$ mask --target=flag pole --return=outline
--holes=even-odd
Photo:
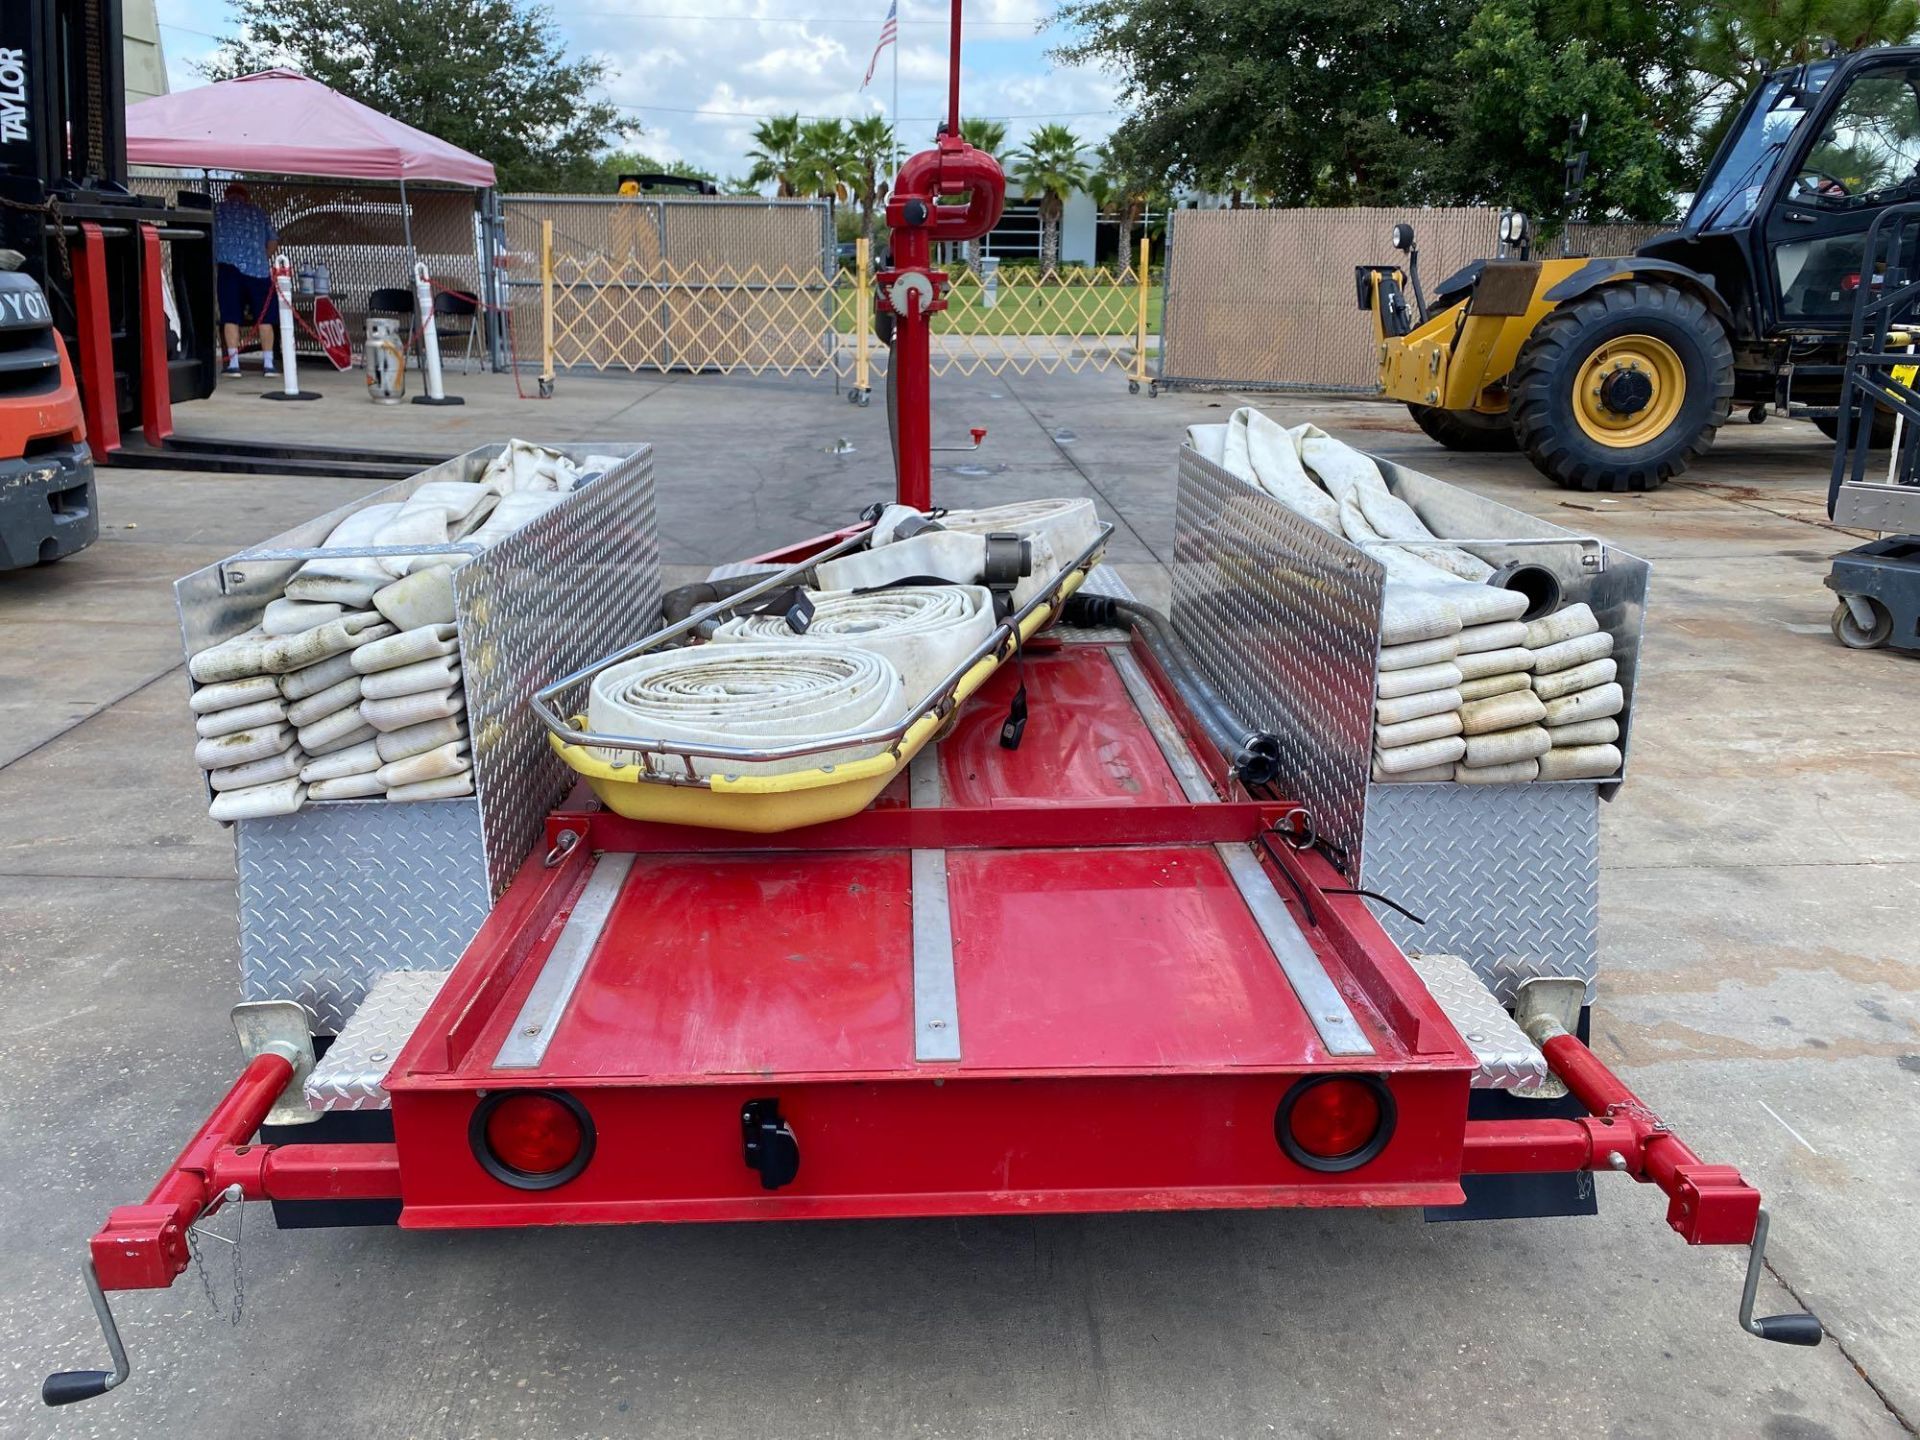
[[[901,143],[899,128],[901,121],[899,105],[899,72],[898,61],[900,42],[897,35],[892,45],[892,118],[893,140],[892,150],[893,176],[890,182],[890,189],[896,186],[900,163]]]

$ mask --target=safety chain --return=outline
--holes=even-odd
[[[237,1183],[221,1193],[221,1202],[235,1204],[236,1222],[235,1235],[230,1239],[202,1226],[213,1212],[209,1212],[187,1230],[186,1237],[192,1264],[210,1308],[217,1315],[222,1308],[199,1242],[201,1236],[230,1246],[232,1255],[232,1301],[228,1316],[230,1326],[239,1327],[244,1313],[244,1278],[242,1260],[242,1245],[244,1237],[244,1191]]]

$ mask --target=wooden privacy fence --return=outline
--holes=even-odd
[[[1398,261],[1389,239],[1393,225],[1405,220],[1415,228],[1426,291],[1469,261],[1496,254],[1497,208],[1408,210],[1387,208],[1191,210],[1173,211],[1168,240],[1167,285],[1158,377],[1162,384],[1377,394],[1377,349],[1370,315],[1358,307],[1354,266]],[[1568,246],[1574,254],[1624,254],[1663,226],[1572,226]],[[1542,253],[1561,254],[1559,242],[1550,240]]]

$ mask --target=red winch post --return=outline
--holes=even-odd
[[[889,363],[895,395],[897,500],[922,511],[931,507],[930,323],[933,314],[945,308],[946,275],[931,268],[932,243],[970,240],[987,234],[1000,219],[1005,199],[1005,179],[997,160],[968,144],[958,131],[961,24],[961,0],[952,0],[948,119],[933,149],[917,153],[901,167],[887,203],[886,218],[891,231],[892,267],[877,274],[879,308],[897,318]],[[967,196],[966,205],[940,205],[940,198]]]

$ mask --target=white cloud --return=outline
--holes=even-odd
[[[886,0],[861,0],[834,8],[817,0],[571,0],[554,15],[573,53],[603,59],[610,73],[604,91],[644,133],[622,142],[666,160],[683,159],[725,176],[744,173],[753,126],[767,113],[852,116],[891,111],[894,60],[883,52],[871,87],[860,87],[885,12]],[[1114,80],[1094,69],[1055,66],[1046,56],[1056,38],[1034,33],[1055,0],[968,0],[961,105],[967,114],[1004,119],[1016,144],[1037,124],[1058,118],[1091,143],[1105,136],[1117,120]],[[903,137],[909,145],[930,141],[946,100],[948,6],[941,0],[904,0],[898,56]],[[223,34],[234,28],[225,0],[159,0],[169,72],[177,89],[202,82],[190,63],[212,52],[215,43],[176,27]]]

